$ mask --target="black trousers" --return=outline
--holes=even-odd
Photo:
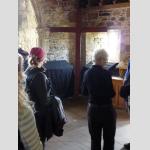
[[[101,143],[102,131],[103,133],[103,139],[104,141],[103,150],[114,150],[115,137],[116,127],[116,113],[113,107],[114,106],[100,106],[89,104],[88,109],[88,122],[89,132],[91,136],[91,150],[101,150]]]
[[[39,133],[40,139],[43,145],[44,146],[46,138],[45,128],[46,118],[44,114],[42,113],[37,112],[36,114],[35,112],[35,116],[37,128]]]

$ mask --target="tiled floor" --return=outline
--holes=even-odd
[[[64,105],[66,114],[68,119],[68,123],[65,125],[64,130],[64,135],[61,137],[55,137],[55,136],[47,142],[46,146],[46,150],[90,150],[90,138],[88,130],[86,115],[86,102],[82,100],[78,100],[70,101],[72,100],[67,100]],[[126,114],[125,110],[117,110],[118,114],[117,125],[116,137],[115,146],[115,150],[119,150],[122,148],[123,144],[129,142],[129,119],[127,113]]]

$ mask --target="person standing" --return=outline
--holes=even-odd
[[[24,82],[23,65],[23,59],[19,54],[18,56],[18,150],[43,150],[43,147],[41,142],[40,139],[35,120],[34,113],[26,95],[24,86]]]
[[[120,92],[120,96],[124,98],[127,109],[127,110],[130,117],[130,61],[129,59],[128,66],[128,67],[125,74],[124,79],[124,84],[121,89]],[[124,148],[128,150],[130,150],[130,143],[126,143],[125,145],[124,143]]]
[[[41,140],[43,144],[43,146],[45,142],[47,137],[46,138],[47,130],[46,132],[47,121],[46,123],[47,117],[47,108],[49,105],[48,92],[51,86],[49,81],[45,73],[45,68],[43,67],[45,60],[46,54],[44,49],[37,47],[35,47],[31,49],[30,53],[29,62],[29,66],[25,72],[26,76],[27,76],[26,81],[26,92],[27,92],[30,99],[32,101],[35,103],[35,108],[36,112],[35,115],[37,126]]]
[[[106,69],[105,71],[104,66],[107,62],[108,58],[108,54],[107,53],[104,49],[99,49],[101,50],[96,51],[94,57],[95,65],[94,65],[87,71],[86,72],[83,79],[82,88],[82,94],[86,96],[89,95],[88,106],[88,124],[89,132],[91,136],[91,150],[101,150],[101,143],[102,131],[103,133],[103,137],[104,141],[103,150],[114,150],[115,137],[116,127],[116,113],[114,108],[113,107],[112,103],[112,99],[115,95],[115,94],[112,83],[112,79],[110,73]]]

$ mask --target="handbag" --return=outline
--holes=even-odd
[[[62,136],[63,134],[63,130],[64,132],[63,128],[64,126],[67,122],[67,120],[63,106],[62,101],[59,97],[54,94],[52,87],[49,90],[48,94],[48,98],[50,103],[51,113],[52,121],[53,133],[57,136]]]

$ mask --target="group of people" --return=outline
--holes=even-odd
[[[45,131],[46,115],[46,109],[50,102],[48,98],[48,92],[52,87],[51,83],[45,74],[45,69],[43,65],[45,62],[46,52],[41,48],[36,47],[31,49],[30,54],[29,60],[29,64],[28,68],[24,71],[23,64],[23,59],[21,55],[18,55],[18,117],[18,137],[19,141],[18,144],[19,150],[43,150],[44,148],[45,142],[47,139]],[[101,150],[101,138],[103,132],[104,145],[102,150],[114,150],[115,137],[116,127],[116,113],[113,107],[112,103],[112,99],[115,95],[110,72],[104,69],[104,65],[107,63],[108,55],[106,51],[102,49],[95,52],[94,59],[95,64],[85,73],[82,85],[82,95],[89,96],[88,105],[88,122],[89,132],[91,136],[91,150]],[[129,95],[124,97],[124,87],[122,91],[124,99],[128,99]]]
[[[47,78],[45,74],[45,69],[43,66],[45,59],[46,54],[44,50],[42,48],[34,47],[36,48],[32,48],[30,52],[29,65],[29,66],[24,73],[23,69],[24,71],[23,64],[24,64],[23,59],[21,55],[18,55],[18,109],[19,107],[18,116],[18,122],[19,144],[19,149],[22,150],[43,150],[46,139],[45,125],[46,121],[46,107],[50,104],[49,100],[47,96],[48,92],[51,87],[51,84]]]

